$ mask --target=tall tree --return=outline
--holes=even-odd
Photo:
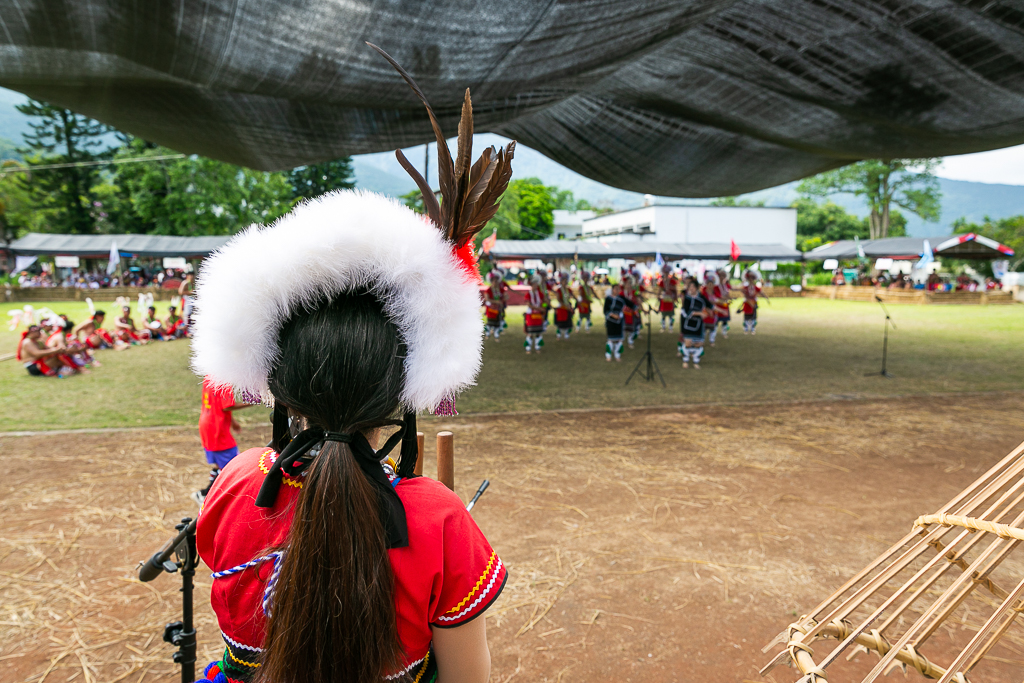
[[[117,165],[112,181],[117,201],[103,207],[120,228],[137,232],[172,235],[214,235],[231,234],[253,223],[268,223],[286,213],[293,204],[293,189],[284,173],[261,172],[198,156],[175,159]],[[173,150],[151,146],[137,140],[119,152],[119,156],[160,156],[173,154]]]
[[[875,239],[889,236],[894,205],[929,221],[937,221],[940,213],[941,192],[934,171],[941,160],[935,159],[888,159],[861,161],[839,169],[823,173],[803,180],[797,188],[802,195],[822,197],[840,193],[849,193],[864,198],[870,211],[868,218],[869,237]]]
[[[31,99],[16,109],[31,118],[29,125],[33,132],[23,134],[26,149],[21,150],[28,165],[74,164],[110,158],[114,148],[110,143],[110,135],[115,132],[113,128],[83,115],[36,100]],[[52,209],[49,224],[55,232],[94,233],[96,220],[94,187],[100,182],[100,166],[70,166],[63,168],[36,171],[22,180],[41,206]]]
[[[517,207],[518,211],[518,221],[521,232],[520,239],[543,239],[552,234],[554,226],[553,211],[556,207],[556,196],[557,188],[546,186],[537,178],[514,179],[509,185],[509,189],[513,189],[518,197]]]
[[[288,179],[293,189],[293,199],[312,198],[333,190],[342,189],[350,189],[355,187],[355,177],[351,157],[344,157],[336,160],[298,167],[289,172]]]

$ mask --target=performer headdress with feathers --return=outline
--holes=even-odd
[[[496,212],[502,195],[510,180],[515,141],[500,150],[488,148],[471,164],[473,123],[469,89],[463,103],[456,158],[452,157],[431,106],[411,76],[380,48],[370,45],[392,64],[424,104],[437,141],[441,202],[399,149],[395,155],[423,192],[425,218],[394,199],[366,191],[338,190],[303,203],[270,226],[252,225],[208,258],[198,278],[193,329],[193,370],[220,385],[229,385],[244,396],[272,404],[267,378],[280,353],[276,342],[282,325],[298,307],[312,307],[343,292],[363,288],[375,294],[399,329],[407,349],[402,404],[407,411],[432,410],[440,414],[454,414],[454,396],[474,383],[480,364],[483,332],[478,293],[480,280],[472,250],[472,239]]]

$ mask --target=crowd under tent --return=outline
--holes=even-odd
[[[80,258],[107,259],[115,246],[122,257],[174,258],[197,259],[205,257],[228,241],[232,236],[172,236],[137,234],[71,235],[65,234],[30,233],[10,243],[8,250],[17,256],[76,256]]]
[[[588,262],[599,262],[611,259],[654,260],[660,254],[665,261],[688,260],[730,260],[732,245],[728,243],[679,243],[636,241],[603,243],[597,242],[554,240],[496,240],[489,253],[498,259],[575,259]],[[778,244],[738,244],[740,261],[770,260],[775,261],[800,261],[802,255],[800,251]]]
[[[419,81],[448,135],[455,135],[465,88],[472,88],[477,132],[493,132],[515,139],[589,178],[620,188],[668,196],[703,197],[734,195],[774,186],[866,158],[931,157],[982,151],[1024,143],[1024,15],[1012,2],[796,0],[564,0],[445,2],[438,0],[255,2],[224,0],[125,3],[118,0],[29,0],[0,4],[0,86],[77,111],[152,142],[257,169],[278,170],[349,155],[391,150],[434,140],[424,109],[391,67],[363,41],[381,45]]]
[[[912,260],[921,258],[925,249],[925,241],[929,244],[935,257],[980,260],[989,260],[1002,259],[1014,255],[1014,250],[989,238],[971,233],[969,234],[927,238],[915,237],[896,237],[870,240],[842,240],[821,246],[803,254],[803,259],[807,261],[824,261],[829,259],[846,260],[854,260],[860,256],[858,246],[863,250],[863,256],[870,258],[887,258],[895,260]]]

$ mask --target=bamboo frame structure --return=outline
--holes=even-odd
[[[1020,670],[1024,663],[1024,624],[1017,618],[1024,610],[1024,556],[1012,554],[1024,539],[1024,444],[1022,444],[934,514],[918,517],[909,533],[812,610],[790,626],[763,649],[767,652],[780,645],[784,647],[760,672],[763,677],[782,662],[797,668],[800,683],[817,683],[829,680],[854,680],[841,665],[830,669],[845,652],[847,662],[869,652],[878,658],[861,681],[868,683],[896,668],[912,669],[941,683],[995,680],[1021,680]],[[835,647],[814,649],[830,639],[840,641]]]

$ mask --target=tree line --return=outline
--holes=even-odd
[[[184,155],[122,132],[83,115],[33,99],[16,108],[30,118],[30,130],[18,149],[0,148],[0,227],[6,242],[28,231],[66,233],[140,233],[174,235],[229,235],[250,224],[271,222],[291,209],[298,200],[356,185],[350,157],[280,172],[257,171],[195,155]],[[938,159],[865,160],[803,180],[798,187],[799,198],[790,205],[797,210],[798,249],[807,250],[828,242],[856,237],[866,239],[906,235],[906,221],[903,211],[933,222],[939,218],[941,197],[935,171]],[[566,190],[546,185],[538,178],[513,179],[491,224],[500,239],[544,239],[554,232],[553,212],[558,209],[609,212],[611,208],[595,207]],[[1024,253],[1024,216],[972,224],[960,219],[953,226],[956,231],[983,233]],[[862,218],[849,213],[828,197],[842,193],[859,196],[870,212]],[[422,212],[422,197],[417,190],[401,197],[406,204]],[[727,197],[711,201],[712,205],[749,205],[750,201]]]

